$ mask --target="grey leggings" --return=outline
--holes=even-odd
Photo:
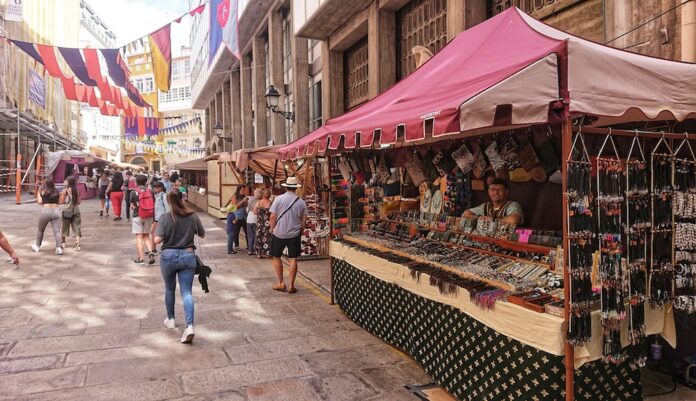
[[[41,247],[45,229],[50,221],[56,244],[56,247],[60,247],[61,243],[61,232],[62,212],[60,208],[50,208],[42,207],[38,223],[38,229],[36,239],[36,245]]]

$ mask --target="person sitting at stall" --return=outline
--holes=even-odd
[[[517,202],[509,200],[508,183],[504,180],[495,178],[488,186],[488,193],[490,201],[473,208],[464,211],[461,217],[470,218],[482,218],[501,222],[512,225],[518,225],[524,223],[524,214],[521,205]]]

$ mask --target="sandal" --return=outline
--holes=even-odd
[[[286,287],[284,283],[279,284],[273,285],[272,289],[276,291],[285,292],[287,291]]]
[[[293,294],[297,292],[297,289],[294,287],[291,288],[287,290],[289,291],[286,291],[290,294]]]
[[[81,246],[79,243],[74,246],[75,251],[81,251]]]

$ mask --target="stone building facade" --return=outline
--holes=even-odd
[[[286,143],[296,139],[321,126],[326,120],[340,115],[375,97],[416,69],[416,56],[435,54],[460,32],[514,6],[555,27],[594,41],[630,51],[662,58],[689,61],[696,61],[696,1],[681,5],[681,0],[326,0],[263,0],[251,2],[242,0],[240,4],[239,32],[242,57],[239,61],[227,51],[219,51],[210,63],[206,52],[209,11],[199,17],[192,33],[193,56],[192,93],[194,108],[206,108],[208,154],[236,149]],[[267,109],[264,95],[271,84],[280,92],[280,109],[294,112],[294,121],[289,121]],[[225,139],[216,139],[212,129],[217,121],[223,126]],[[200,50],[197,57],[196,44]]]

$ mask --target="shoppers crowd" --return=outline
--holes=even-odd
[[[181,343],[192,343],[194,336],[194,302],[192,294],[192,283],[198,268],[207,269],[207,276],[212,270],[204,265],[196,254],[195,236],[204,238],[205,231],[200,219],[186,204],[186,189],[178,175],[134,173],[128,170],[105,170],[98,172],[99,198],[99,219],[108,219],[111,211],[115,222],[125,219],[130,222],[135,241],[135,265],[154,265],[160,248],[160,268],[165,290],[164,300],[166,313],[165,328],[176,329],[174,309],[177,280],[184,305],[186,325],[181,339]],[[269,188],[238,187],[223,209],[227,213],[227,253],[231,255],[241,253],[240,234],[244,234],[248,255],[260,258],[271,258],[277,282],[268,288],[293,294],[296,290],[297,259],[301,252],[301,238],[307,213],[306,204],[295,192],[301,186],[295,177],[289,177],[283,185],[287,191],[273,199]],[[74,176],[68,176],[60,190],[49,176],[37,192],[37,202],[40,208],[35,241],[31,247],[34,252],[41,252],[46,228],[50,225],[55,243],[54,254],[63,255],[72,234],[74,241],[71,245],[75,251],[82,251],[82,220],[81,200]],[[0,246],[11,258],[12,263],[19,266],[19,257],[0,231]],[[289,261],[289,276],[286,285],[281,258],[285,253]],[[207,293],[207,282],[201,278],[201,283]]]

